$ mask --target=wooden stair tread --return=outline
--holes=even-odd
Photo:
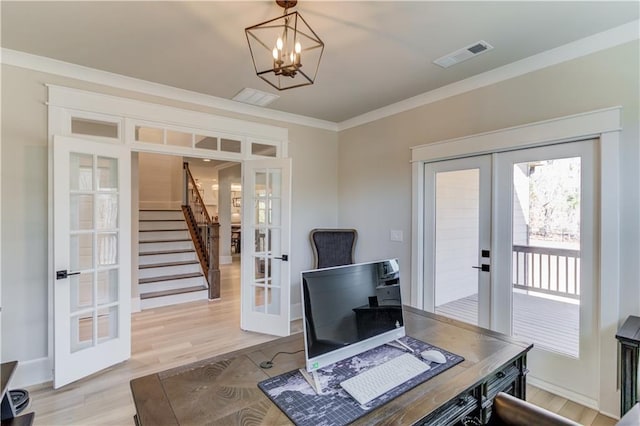
[[[190,274],[185,274],[171,275],[155,277],[146,278],[142,278],[138,280],[138,284],[145,284],[164,281],[184,279],[202,277],[202,273],[188,273]]]
[[[203,285],[199,285],[201,286],[196,286],[178,289],[161,291],[156,292],[152,292],[140,294],[140,299],[145,300],[143,299],[148,299],[158,297],[168,296],[173,295],[185,293],[189,293],[203,290],[207,290],[207,286]]]
[[[188,261],[184,261],[168,262],[152,264],[144,265],[139,265],[139,269],[148,269],[161,267],[178,266],[190,265],[195,264],[199,264],[199,261],[195,260],[190,260]]]
[[[195,252],[195,250],[191,249],[181,249],[179,250],[173,250],[159,251],[145,252],[139,253],[139,256],[162,255],[167,254],[175,254],[184,253]]]

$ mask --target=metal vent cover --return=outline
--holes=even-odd
[[[263,107],[269,104],[274,101],[280,97],[279,95],[273,94],[250,88],[244,88],[233,97],[232,100],[249,104]]]
[[[437,65],[446,68],[493,49],[493,46],[485,41],[481,40],[439,58],[433,61]]]

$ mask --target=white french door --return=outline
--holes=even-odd
[[[490,277],[491,265],[490,258],[491,206],[491,155],[428,163],[425,167],[425,282],[423,307],[427,310],[484,327],[489,327],[490,311]]]
[[[593,278],[598,276],[596,208],[595,140],[524,149],[425,164],[424,189],[424,309],[502,332],[535,344],[528,358],[529,377],[544,387],[572,397],[588,405],[598,400],[599,379],[597,319],[597,284]]]
[[[598,231],[595,218],[596,204],[595,141],[591,140],[500,153],[495,156],[496,204],[494,251],[501,264],[494,271],[495,303],[500,308],[494,311],[494,328],[535,344],[527,359],[530,377],[544,385],[571,391],[573,398],[585,403],[599,400],[599,364],[597,322],[599,307],[596,296],[599,265],[596,249]]]
[[[290,209],[291,159],[252,160],[243,162],[243,201],[241,303],[241,329],[282,336],[290,335],[290,269],[288,260],[290,243]]]
[[[62,386],[129,358],[131,351],[130,318],[131,265],[130,254],[130,153],[128,147],[67,137],[55,136],[53,143],[53,261],[54,268],[53,295],[54,323],[54,389]]]

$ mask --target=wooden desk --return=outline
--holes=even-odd
[[[466,361],[449,369],[357,420],[354,424],[432,424],[437,421],[445,425],[473,415],[484,423],[488,418],[494,396],[502,390],[524,399],[526,390],[526,356],[532,345],[519,342],[507,336],[411,308],[405,307],[405,326],[409,335],[462,356]],[[269,359],[278,351],[295,351],[303,348],[303,334],[297,334],[210,359],[135,379],[130,383],[137,414],[136,421],[142,425],[195,425],[200,424],[223,425],[248,424],[283,425],[292,423],[256,385],[260,381],[304,366],[304,352],[293,355],[280,354],[274,361],[274,367],[268,370],[259,369],[258,363]]]

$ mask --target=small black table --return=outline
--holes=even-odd
[[[616,335],[621,347],[620,353],[621,361],[621,408],[620,417],[624,416],[638,401],[638,366],[640,342],[640,317],[630,315],[619,329]]]

